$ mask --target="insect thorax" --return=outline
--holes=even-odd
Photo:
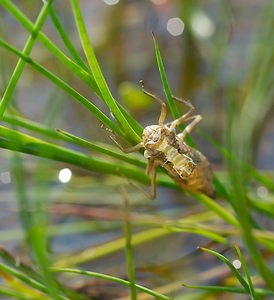
[[[158,161],[165,168],[170,172],[174,172],[173,177],[178,176],[178,175],[182,178],[189,177],[194,169],[197,163],[190,150],[191,148],[184,143],[180,143],[177,141],[175,132],[171,131],[168,126],[152,125],[145,128],[143,132],[143,144],[145,149],[144,156],[149,159],[154,159]]]

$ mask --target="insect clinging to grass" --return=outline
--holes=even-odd
[[[148,161],[147,163],[146,174],[151,176],[151,194],[150,196],[153,200],[156,196],[156,168],[160,166],[164,168],[172,179],[182,188],[190,192],[207,194],[209,196],[213,196],[214,190],[212,181],[213,175],[209,161],[203,154],[196,149],[186,144],[185,139],[187,134],[191,133],[193,129],[202,118],[201,115],[193,115],[194,107],[190,102],[173,96],[173,99],[186,105],[189,109],[185,114],[169,123],[165,123],[167,112],[166,104],[158,97],[145,90],[143,81],[140,81],[144,93],[157,101],[161,106],[160,116],[157,125],[151,125],[144,128],[142,136],[142,142],[132,147],[127,148],[123,148],[113,139],[123,152],[128,153],[137,151],[144,147],[144,156]],[[191,120],[182,132],[177,134],[176,130],[179,125]]]

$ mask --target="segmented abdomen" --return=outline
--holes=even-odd
[[[157,143],[157,150],[163,153],[165,157],[165,160],[162,166],[164,167],[166,163],[172,163],[174,171],[182,178],[185,178],[190,176],[192,172],[195,167],[195,164],[191,157],[187,156],[186,154],[180,153],[179,153],[178,149],[171,145],[170,145],[166,139],[164,139],[159,143]]]

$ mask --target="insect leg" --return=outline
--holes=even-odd
[[[157,165],[156,165],[154,160],[152,159],[148,159],[148,161],[146,171],[146,175],[150,175],[151,177],[151,192],[149,196],[149,198],[153,200],[154,199],[156,198],[156,169]]]
[[[141,85],[142,89],[143,92],[147,95],[156,100],[161,106],[161,111],[158,123],[161,127],[163,125],[166,118],[167,111],[165,102],[155,95],[149,92],[144,89],[144,84],[143,80],[140,80]]]
[[[183,115],[177,119],[172,122],[170,128],[173,132],[174,131],[176,127],[184,122],[189,119],[190,115],[192,114],[195,109],[191,102],[185,100],[174,96],[172,96],[173,99],[179,102],[183,103],[189,107],[189,110]]]
[[[110,136],[109,136],[112,140],[118,147],[119,149],[125,153],[129,153],[138,151],[139,150],[143,147],[143,143],[141,142],[131,147],[125,148],[116,140],[116,136],[111,129],[103,127],[105,126],[103,125],[101,125],[101,128],[106,130],[106,131],[110,133]]]
[[[117,140],[111,135],[110,137],[113,141],[120,149],[122,151],[125,153],[129,153],[138,151],[139,150],[143,147],[143,143],[141,142],[131,147],[125,148],[117,142]]]
[[[202,120],[202,116],[200,115],[196,115],[194,116],[188,117],[188,118],[184,120],[186,121],[192,119],[193,119],[193,121],[185,127],[184,131],[181,133],[177,135],[177,140],[180,141],[184,141],[187,134],[191,132],[192,130],[197,124],[198,123]]]

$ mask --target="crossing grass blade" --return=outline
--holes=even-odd
[[[89,73],[89,70],[85,63],[74,46],[71,40],[67,34],[59,19],[57,14],[53,6],[54,5],[50,6],[49,14],[54,25],[60,36],[63,41],[64,44],[69,51],[69,52],[77,64],[87,72]]]
[[[236,218],[234,217],[232,213],[230,213],[227,209],[223,207],[215,201],[209,197],[205,195],[201,194],[196,194],[198,195],[195,195],[196,200],[203,204],[206,207],[215,213],[224,220],[228,222],[230,224],[237,227],[239,226],[239,224]]]
[[[45,34],[40,31],[37,36],[37,38],[50,52],[54,56],[65,66],[76,75],[92,89],[95,93],[100,94],[99,90],[92,76],[91,75],[63,53]],[[34,28],[34,24],[9,0],[4,0],[0,2],[0,3],[4,8],[7,11],[29,32],[32,32]]]
[[[41,140],[0,125],[0,136],[2,137],[0,140],[0,147],[14,151],[30,154],[54,160],[69,163],[81,167],[86,170],[89,170],[105,174],[111,174],[120,176],[138,181],[144,184],[149,184],[150,180],[148,176],[144,175],[144,171],[140,169],[127,164],[122,164],[118,166],[115,162],[111,163],[101,159],[72,150],[47,142]],[[174,188],[176,185],[166,176],[162,176],[158,183],[160,184]]]
[[[228,242],[226,238],[221,235],[217,233],[213,232],[214,231],[209,229],[212,229],[208,227],[201,224],[197,224],[197,223],[194,225],[172,225],[167,225],[164,227],[173,232],[187,232],[193,234],[202,236],[210,240],[215,241],[221,244],[228,244]]]
[[[109,128],[115,132],[121,134],[120,128],[111,120],[103,113],[91,102],[77,91],[70,86],[70,85],[48,70],[39,64],[36,63],[28,57],[24,55],[15,48],[10,45],[4,41],[0,39],[0,44],[4,47],[17,55],[29,63],[32,67],[38,71],[50,80],[60,88],[72,96],[76,100],[92,113],[104,124]]]
[[[81,12],[78,1],[76,0],[71,0],[72,7],[76,23],[79,33],[84,51],[88,61],[91,71],[93,75],[98,88],[99,88],[102,97],[107,104],[110,110],[113,114],[120,125],[123,128],[125,136],[136,143],[140,142],[140,137],[130,125],[119,108],[109,89],[99,65],[93,49],[91,45]]]
[[[80,269],[61,268],[57,268],[55,267],[50,269],[54,272],[63,272],[72,273],[76,274],[89,276],[98,278],[117,283],[121,284],[125,286],[130,286],[131,283],[129,281],[112,276],[100,273],[88,271],[78,270]],[[137,289],[148,294],[153,296],[157,299],[166,300],[171,300],[171,298],[161,294],[142,286],[138,284],[135,284],[136,289]]]
[[[223,286],[207,286],[195,285],[183,284],[181,285],[187,288],[196,289],[197,289],[215,293],[222,293],[226,292],[236,294],[248,294],[246,290],[247,289],[237,287]],[[270,296],[274,296],[274,292],[270,290],[266,289],[256,288],[255,291],[258,296],[266,297]]]
[[[157,63],[163,86],[166,96],[170,109],[170,110],[174,120],[180,117],[180,113],[177,107],[173,98],[171,90],[168,81],[160,51],[160,50],[155,36],[153,32],[152,35],[154,44],[155,52]],[[187,134],[186,139],[186,141],[190,146],[195,147],[195,143],[194,142],[189,134]],[[182,130],[184,129],[184,125],[179,125],[180,129]]]
[[[235,244],[235,248],[239,257],[239,259],[241,263],[245,273],[249,287],[250,291],[250,293],[252,300],[259,300],[258,296],[255,291],[255,290],[250,274],[248,267],[241,252],[240,248],[236,245]]]
[[[109,145],[105,144],[92,143],[88,141],[76,136],[62,130],[58,129],[56,129],[56,130],[60,135],[66,139],[63,140],[70,142],[72,142],[77,145],[89,149],[94,150],[100,153],[105,154],[111,157],[131,164],[137,166],[144,168],[145,168],[147,164],[145,160],[138,159],[131,156],[122,154],[113,149],[110,149]]]
[[[164,65],[160,52],[158,44],[155,36],[153,32],[152,34],[154,45],[156,58],[158,66],[159,71],[164,89],[167,99],[173,119],[176,119],[180,117],[180,114],[172,97],[172,93],[169,85],[165,70]]]
[[[21,281],[25,284],[44,293],[47,293],[48,290],[47,290],[46,286],[32,278],[27,276],[23,273],[19,272],[19,271],[4,264],[0,262],[0,271],[8,274],[8,276],[14,277]]]
[[[51,53],[54,56],[65,66],[71,71],[86,84],[91,88],[93,92],[97,94],[102,100],[104,100],[98,87],[95,81],[93,74],[88,70],[87,70],[76,63],[64,54],[45,34],[40,31],[37,36],[38,39]],[[0,4],[30,33],[33,31],[34,25],[12,2],[8,0],[3,0]],[[133,118],[118,102],[116,102],[121,112],[132,129],[133,127],[138,136],[140,136],[142,132],[142,128],[138,121]],[[0,45],[12,51],[12,46],[2,41]],[[13,51],[16,55],[20,56],[21,53],[21,58],[25,59],[24,55],[17,50],[17,53]],[[58,23],[55,19],[54,23],[58,31],[62,31],[59,27]],[[123,136],[123,133],[119,130],[114,130],[118,135]],[[26,62],[30,63],[33,61],[27,58]],[[65,41],[64,40],[65,46],[69,47]],[[112,127],[109,128],[113,129]]]
[[[205,248],[200,248],[201,250],[211,254],[215,256],[225,263],[230,269],[234,274],[247,293],[249,294],[250,292],[249,286],[247,282],[243,276],[241,274],[227,258],[219,253],[215,251]]]
[[[1,120],[8,105],[11,100],[14,91],[18,81],[23,71],[25,64],[25,60],[24,60],[20,58],[9,81],[8,86],[7,86],[1,101],[0,104],[0,120]],[[30,54],[33,47],[35,43],[36,38],[43,25],[46,18],[48,14],[49,8],[53,0],[49,0],[45,2],[44,1],[44,5],[35,23],[32,31],[31,34],[28,39],[22,52],[24,56],[28,57]]]
[[[124,224],[125,246],[125,251],[127,262],[127,271],[130,284],[129,288],[130,290],[130,294],[131,300],[137,300],[137,294],[136,281],[135,268],[133,251],[132,242],[132,233],[130,216],[129,211],[129,207],[127,191],[125,189],[121,189],[121,195],[123,199],[124,205],[124,209],[125,215],[124,220]]]
[[[35,122],[25,118],[13,115],[7,114],[3,117],[3,121],[10,125],[17,126],[31,130],[33,132],[41,134],[44,137],[51,138],[62,141],[69,142],[84,148],[96,151],[100,153],[105,154],[111,157],[131,164],[139,167],[146,168],[146,161],[140,158],[133,154],[129,155],[122,154],[120,151],[117,151],[116,147],[111,147],[110,145],[96,142],[91,142],[86,140],[67,132],[60,129],[53,129],[46,126],[40,123]]]

